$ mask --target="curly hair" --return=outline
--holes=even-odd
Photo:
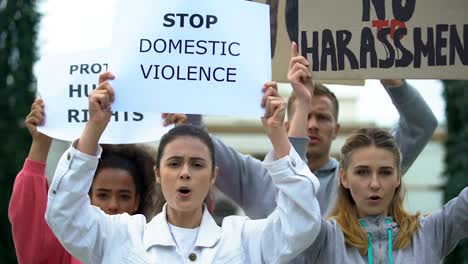
[[[137,194],[139,201],[139,206],[135,214],[144,214],[148,221],[155,211],[161,211],[162,205],[159,209],[154,207],[156,204],[154,200],[157,199],[157,190],[153,190],[155,187],[155,177],[153,168],[155,164],[154,156],[149,147],[143,145],[129,144],[121,145],[102,145],[103,151],[96,170],[95,176],[99,174],[100,171],[106,168],[121,169],[127,171],[132,177],[135,184]]]

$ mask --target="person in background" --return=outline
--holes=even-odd
[[[238,213],[238,209],[236,205],[232,202],[226,198],[220,198],[215,200],[215,205],[213,213],[213,217],[216,223],[217,223],[220,227],[224,218],[233,215],[237,215]]]

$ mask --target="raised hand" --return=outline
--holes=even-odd
[[[291,46],[291,59],[288,74],[288,78],[293,88],[296,98],[293,102],[294,106],[288,106],[292,113],[288,113],[290,120],[288,120],[288,132],[290,137],[307,137],[307,130],[308,116],[312,106],[312,99],[314,87],[312,78],[312,74],[308,68],[309,64],[306,59],[298,54],[297,44],[294,41]]]
[[[27,128],[33,139],[28,158],[37,161],[45,162],[51,145],[52,139],[48,136],[39,132],[36,127],[43,125],[45,121],[44,103],[42,99],[36,99],[31,107],[31,112],[26,116],[25,124]]]
[[[286,103],[284,99],[279,95],[277,86],[277,82],[267,82],[263,88],[264,95],[262,98],[262,105],[265,109],[265,113],[262,119],[264,127],[268,130],[282,128],[280,129],[284,129],[283,125],[284,121],[285,114],[286,108]]]
[[[278,159],[283,157],[289,154],[290,149],[290,145],[284,125],[284,121],[286,109],[286,103],[284,99],[278,94],[277,84],[274,82],[269,82],[264,85],[263,89],[264,95],[261,104],[265,109],[265,113],[262,119],[262,123],[265,130],[272,144],[275,151],[275,155]]]
[[[183,114],[164,113],[162,115],[163,120],[164,118],[163,125],[163,126],[167,126],[172,124],[177,125],[185,124],[187,121],[188,120],[187,115]]]
[[[110,119],[112,114],[111,109],[111,104],[114,100],[114,92],[112,87],[108,81],[114,79],[113,74],[109,72],[105,72],[99,76],[99,86],[93,91],[89,97],[89,123],[105,128]]]
[[[100,138],[110,120],[112,114],[111,109],[111,104],[114,100],[114,92],[112,87],[108,81],[115,78],[113,74],[109,72],[99,75],[99,86],[93,91],[89,97],[89,118],[84,130],[75,148],[80,151],[89,155],[96,155],[97,147]]]
[[[301,104],[301,107],[310,107],[311,102],[313,93],[313,83],[312,74],[309,68],[309,62],[303,56],[299,56],[297,44],[294,41],[291,46],[291,58],[287,77],[292,86],[293,90],[297,97],[298,104]]]
[[[31,107],[31,111],[27,116],[25,122],[25,124],[27,128],[33,139],[34,140],[51,140],[51,138],[41,133],[37,130],[37,126],[45,125],[44,124],[45,120],[44,103],[42,99],[36,99],[32,105]]]

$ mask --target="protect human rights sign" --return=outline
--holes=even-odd
[[[45,108],[45,125],[38,127],[41,132],[51,137],[67,141],[72,141],[79,138],[89,118],[88,103],[88,98],[98,86],[99,74],[106,72],[108,68],[108,50],[95,50],[48,55],[43,56],[38,65],[38,89],[40,97],[44,100]],[[112,105],[112,116],[107,128],[101,138],[100,143],[116,144],[150,142],[159,139],[171,127],[163,127],[161,114],[152,112],[147,113],[132,111],[116,111]]]

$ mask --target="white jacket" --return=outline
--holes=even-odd
[[[292,147],[289,155],[273,162],[274,153],[269,152],[263,164],[270,173],[273,181],[279,190],[277,209],[267,219],[251,220],[246,217],[232,216],[225,218],[221,227],[217,226],[208,211],[204,210],[194,252],[190,260],[179,253],[170,233],[165,210],[156,216],[148,223],[143,215],[132,216],[125,214],[108,216],[97,207],[91,205],[88,194],[101,151],[99,147],[97,157],[84,154],[72,147],[62,155],[48,194],[48,205],[46,213],[46,220],[57,237],[69,252],[84,263],[250,263],[286,263],[312,244],[320,230],[320,208],[315,196],[320,184]]]

